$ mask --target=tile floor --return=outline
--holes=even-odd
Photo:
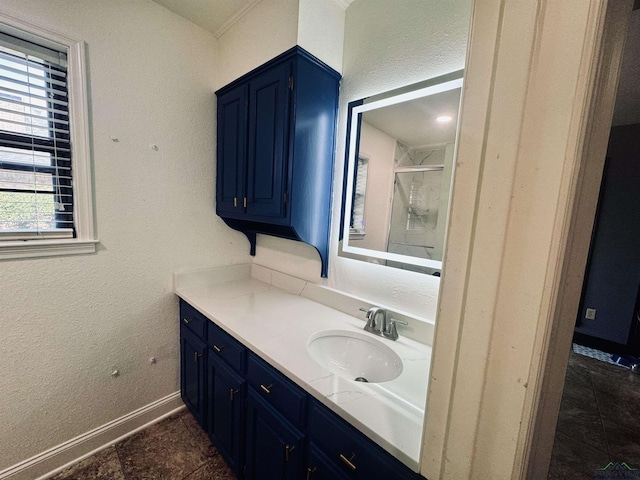
[[[236,479],[217,450],[210,443],[208,437],[188,411],[184,410],[94,455],[54,476],[50,480],[227,480]]]
[[[569,361],[549,472],[549,479],[593,479],[595,470],[606,466],[610,462],[626,462],[631,468],[640,468],[640,376],[622,367],[605,363],[591,358],[571,353]]]

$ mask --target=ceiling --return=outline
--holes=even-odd
[[[257,4],[261,0],[152,0],[182,17],[209,31],[218,37]]]
[[[454,89],[396,104],[389,105],[381,108],[367,111],[363,115],[363,121],[366,122],[411,148],[439,145],[455,141],[457,121],[461,92],[461,88]],[[443,115],[451,116],[451,121],[444,123],[437,122],[436,118]]]

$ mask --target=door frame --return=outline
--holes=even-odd
[[[624,44],[625,28],[612,20],[631,11],[632,0],[571,0],[555,1],[481,0],[474,2],[460,123],[458,150],[430,375],[420,472],[429,479],[495,479],[546,478],[590,240]]]

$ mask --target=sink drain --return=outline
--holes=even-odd
[[[364,382],[368,383],[368,380],[364,377],[357,377],[356,376],[355,381],[360,382]]]

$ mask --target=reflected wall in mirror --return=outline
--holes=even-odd
[[[338,255],[438,276],[441,269],[455,153],[455,148],[462,84],[462,70],[381,95],[349,103],[349,110],[344,189],[343,194],[343,222]]]

